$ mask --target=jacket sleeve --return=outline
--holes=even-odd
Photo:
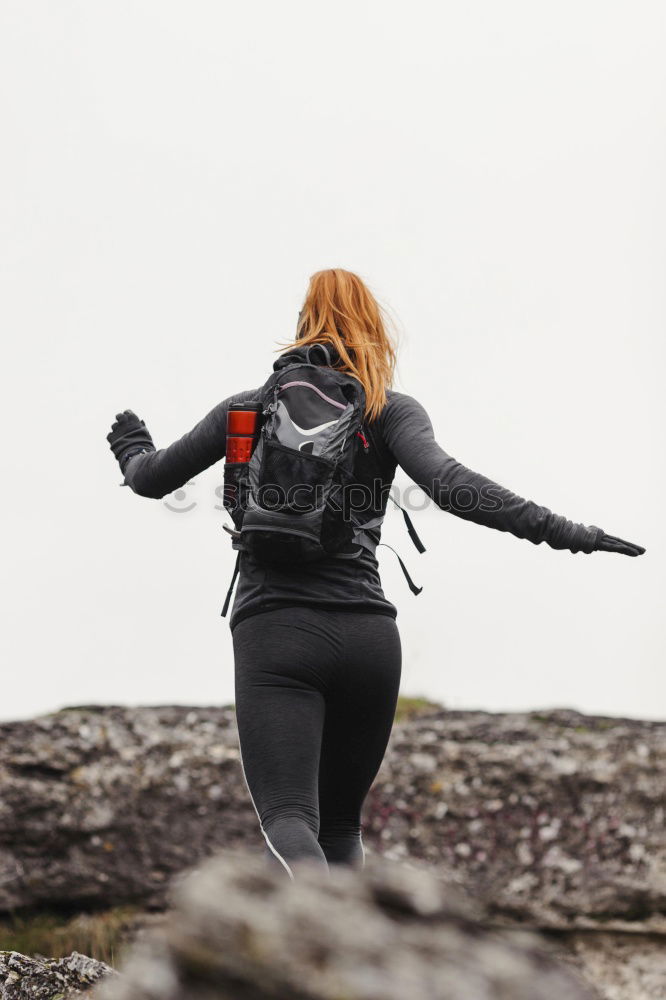
[[[515,494],[480,474],[467,468],[444,451],[436,441],[431,421],[424,407],[412,397],[393,392],[382,415],[383,436],[396,461],[409,477],[429,495],[439,507],[467,520],[503,531],[538,544],[544,541],[553,548],[588,553],[594,551],[602,531],[598,528],[575,523]]]
[[[185,484],[191,479],[224,457],[226,448],[226,424],[227,412],[230,404],[259,398],[259,389],[239,393],[224,400],[209,412],[195,427],[174,443],[165,448],[141,454],[130,459],[125,470],[125,483],[138,495],[155,499],[160,499]]]

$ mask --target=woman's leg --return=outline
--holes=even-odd
[[[386,615],[343,612],[337,615],[339,632],[344,639],[343,657],[327,700],[319,773],[320,844],[329,863],[362,865],[364,856],[361,834],[361,808],[384,756],[394,719],[401,673],[401,649],[399,633],[395,621]]]
[[[292,607],[259,614],[239,623],[233,633],[235,660],[236,708],[241,756],[246,781],[269,849],[274,857],[291,876],[293,862],[307,859],[326,866],[325,855],[317,840],[319,829],[318,791],[319,758],[325,714],[326,675],[339,655],[326,630],[320,626],[318,612]]]

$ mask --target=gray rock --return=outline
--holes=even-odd
[[[663,1000],[666,996],[666,943],[662,935],[576,931],[558,936],[558,953],[561,958],[568,961],[590,982],[594,983],[604,1000]]]
[[[66,998],[79,996],[90,989],[92,985],[115,973],[108,965],[77,953],[73,952],[68,956],[59,960],[31,958],[12,952],[0,951],[0,1000],[62,1000]]]
[[[493,913],[546,928],[591,928],[666,932],[666,723],[591,717],[568,711],[500,715],[478,712],[451,712],[437,709],[394,729],[390,750],[370,795],[367,813],[367,840],[391,858],[420,859],[441,870],[455,870],[466,885],[492,901]],[[414,758],[427,753],[437,759],[436,767],[414,767]]]
[[[585,716],[571,711],[513,714],[434,710],[395,726],[387,757],[369,798],[364,819],[368,850],[402,860],[422,860],[492,900],[495,915],[541,927],[666,931],[666,724]],[[162,906],[171,879],[221,849],[262,841],[242,776],[233,708],[152,708],[86,707],[66,710],[34,720],[0,725],[0,910],[63,904],[82,907],[141,901],[146,906]]]
[[[375,860],[361,873],[337,867],[329,876],[314,867],[301,866],[295,881],[288,880],[282,872],[266,869],[259,858],[232,854],[212,860],[178,889],[176,906],[164,930],[135,948],[120,976],[96,989],[97,1000],[306,1000],[528,1000],[592,1000],[596,995],[576,974],[557,962],[542,941],[530,934],[494,931],[480,923],[478,910],[430,874]]]
[[[240,765],[233,709],[141,708],[72,708],[31,721],[0,725],[0,910],[65,904],[72,909],[139,901],[148,906],[164,904],[166,888],[171,878],[222,847],[241,845],[255,832],[256,816],[246,792]]]
[[[666,724],[590,717],[567,711],[498,715],[476,712],[450,712],[435,708],[395,727],[388,754],[369,799],[364,821],[369,855],[381,853],[410,865],[424,863],[483,900],[496,921],[553,929],[567,958],[599,986],[607,1000],[663,998],[666,858],[665,808]],[[196,863],[225,847],[262,841],[240,768],[233,710],[229,708],[89,708],[68,709],[37,720],[0,725],[0,910],[65,904],[70,909],[130,902],[163,907],[168,886]],[[14,954],[9,996],[21,996],[15,973],[33,968],[28,960]],[[153,954],[153,974],[171,975]]]

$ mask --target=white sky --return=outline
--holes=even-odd
[[[429,408],[442,445],[460,460],[552,509],[648,546],[642,560],[552,552],[431,510],[414,518],[429,551],[418,557],[394,511],[384,538],[398,547],[424,592],[413,599],[390,553],[380,556],[386,592],[397,603],[404,647],[404,693],[424,693],[453,707],[524,708],[566,705],[594,712],[666,718],[663,597],[664,561],[663,353],[666,247],[666,7],[660,2],[362,2],[227,2],[3,0],[0,6],[0,320],[3,336],[3,679],[0,718],[20,717],[74,703],[218,703],[233,699],[231,640],[219,612],[233,564],[213,492],[220,469],[199,476],[182,505],[198,504],[180,515],[125,491],[104,437],[117,410],[132,406],[146,420],[159,446],[179,437],[221,398],[265,380],[276,341],[291,337],[309,273],[330,265],[357,270],[398,317],[403,333],[399,386]]]

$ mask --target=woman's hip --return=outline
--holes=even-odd
[[[401,660],[400,637],[395,619],[390,615],[353,611],[334,610],[303,606],[288,606],[259,613],[239,622],[232,633],[237,683],[257,676],[301,680],[325,690],[359,672],[366,676],[399,673]]]

